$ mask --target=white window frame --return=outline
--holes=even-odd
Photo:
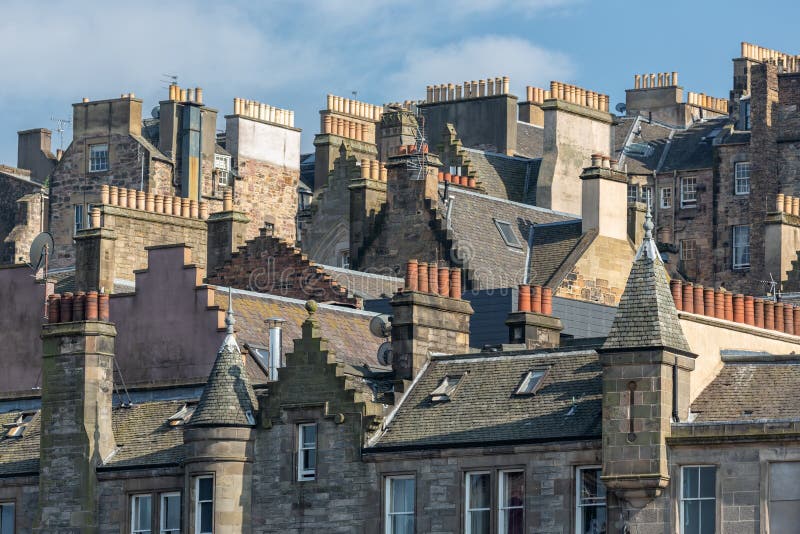
[[[685,176],[680,178],[681,208],[695,208],[697,205],[697,176]]]
[[[399,534],[393,530],[392,517],[399,515],[408,515],[412,516],[412,532],[414,532],[416,520],[415,516],[416,502],[416,481],[414,475],[392,475],[385,477],[385,516],[384,518],[385,526],[384,530],[385,534]],[[392,484],[396,480],[411,480],[414,482],[413,489],[412,509],[410,512],[406,511],[396,512],[392,510],[393,495]]]
[[[735,195],[741,196],[750,195],[750,189],[751,163],[748,161],[734,163],[734,183]]]
[[[663,209],[667,209],[672,207],[672,187],[664,187],[666,188],[661,188],[660,193],[660,207]]]
[[[214,169],[217,175],[217,185],[219,186],[226,187],[230,185],[231,157],[223,154],[215,154],[214,159]]]
[[[522,510],[523,518],[523,526],[524,524],[525,511],[524,490],[523,491],[523,501],[518,505],[505,505],[506,498],[504,482],[509,474],[522,474],[523,479],[523,489],[525,484],[525,479],[524,470],[520,469],[507,469],[499,471],[498,482],[498,499],[497,503],[498,511],[498,534],[508,534],[506,520],[506,513],[511,510]]]
[[[715,527],[716,528],[717,503],[716,478],[718,467],[714,465],[701,464],[699,465],[685,465],[681,466],[680,494],[679,517],[680,533],[684,534],[684,520],[685,514],[684,503],[688,501],[714,501]],[[699,468],[714,468],[714,474],[715,492],[713,498],[705,497],[688,498],[684,496],[684,485],[685,469],[698,469],[698,484],[700,484]],[[701,520],[702,516],[702,510],[698,519]]]
[[[731,246],[732,254],[732,269],[745,269],[750,267],[750,229],[749,225],[733,225],[732,230]],[[737,241],[737,235],[741,233],[743,229],[746,229],[747,242],[743,244]],[[737,249],[744,249],[740,257],[747,261],[736,262],[739,255],[737,253]],[[738,240],[741,240],[741,236],[739,235]]]
[[[628,184],[627,189],[627,199],[628,203],[634,203],[638,201],[639,197],[639,184]]]
[[[83,204],[73,204],[73,220],[74,234],[86,227],[85,223],[84,206]]]
[[[152,534],[153,512],[153,503],[152,494],[148,493],[141,494],[134,494],[130,496],[131,510],[131,515],[130,526],[132,534]],[[149,500],[150,506],[150,515],[149,520],[146,525],[137,525],[139,503],[144,500]]]
[[[515,395],[524,396],[528,396],[535,395],[542,386],[543,383],[548,374],[548,369],[531,369],[527,371],[525,376],[515,392]]]
[[[584,534],[585,527],[582,523],[583,519],[582,510],[587,507],[592,507],[597,508],[602,507],[606,507],[606,520],[608,520],[607,498],[601,502],[585,504],[582,502],[581,491],[582,487],[583,473],[587,471],[601,471],[601,466],[580,466],[576,468],[575,489],[575,530],[576,534]],[[597,480],[600,481],[599,475]]]
[[[168,492],[159,494],[159,528],[160,534],[180,534],[181,530],[182,517],[181,494],[180,492]],[[177,529],[168,529],[166,523],[167,516],[166,515],[167,507],[166,500],[171,497],[177,497],[179,510],[179,524]]]
[[[103,172],[109,170],[109,145],[106,143],[95,144],[89,145],[89,172]],[[95,158],[96,151],[99,154],[105,153],[105,157],[101,157]],[[105,150],[99,150],[102,146]]]
[[[16,531],[16,509],[15,502],[11,501],[5,502],[0,502],[0,532],[4,532],[7,527],[3,523],[3,519],[6,515],[6,511],[9,507],[11,509],[10,514],[11,524],[10,529],[12,533]]]
[[[473,471],[465,473],[464,510],[465,534],[477,534],[471,531],[471,514],[475,512],[489,512],[489,524],[491,529],[492,498],[491,491],[492,486],[491,473],[490,471]],[[470,508],[470,478],[474,476],[485,476],[489,477],[489,483],[487,486],[489,489],[489,503],[487,508]]]
[[[697,256],[697,245],[695,239],[686,239],[680,241],[679,257],[681,261],[692,261],[696,260]],[[686,246],[689,242],[693,243],[691,247]],[[688,251],[691,251],[691,257],[689,257]]]
[[[349,250],[345,249],[346,250],[341,250],[337,253],[338,267],[345,269],[350,269],[350,254]]]
[[[316,467],[318,463],[317,453],[318,449],[318,428],[316,423],[301,423],[297,425],[297,481],[311,481],[316,479]],[[304,429],[314,427],[314,442],[312,446],[305,446],[303,437]],[[311,469],[305,465],[304,452],[310,450],[314,451],[314,465]]]
[[[203,475],[195,477],[195,495],[194,502],[195,524],[195,534],[213,534],[214,530],[214,497],[215,487],[213,475]],[[201,523],[202,515],[201,513],[202,505],[210,502],[212,511],[212,521],[211,530],[201,531]],[[212,484],[212,495],[210,500],[200,500],[200,481],[210,479]]]

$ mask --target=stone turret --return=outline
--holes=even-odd
[[[192,507],[186,515],[189,525],[198,524],[215,532],[249,532],[251,519],[253,446],[256,408],[255,396],[248,378],[243,357],[235,337],[231,294],[226,315],[227,334],[220,348],[208,380],[196,409],[184,433],[184,442],[186,449],[186,469],[188,502],[197,502],[197,497],[213,497],[211,513],[201,513],[198,519],[198,509]]]
[[[666,272],[652,236],[653,223],[649,211],[646,218],[644,239],[637,253],[608,338],[599,352],[603,371],[603,480],[613,497],[609,508],[617,507],[620,514],[609,513],[609,517],[634,517],[669,484],[666,439],[670,434],[672,420],[686,420],[689,407],[689,374],[694,368],[696,355],[692,353],[681,328],[671,294]]]

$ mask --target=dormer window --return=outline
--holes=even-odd
[[[450,375],[444,377],[440,382],[436,389],[430,394],[430,398],[431,402],[445,402],[449,401],[457,388],[463,377],[463,375]]]
[[[28,424],[33,418],[35,416],[35,412],[22,412],[14,422],[2,425],[7,429],[6,431],[6,437],[11,438],[21,438]]]
[[[540,388],[548,372],[548,369],[535,369],[527,372],[517,389],[514,395],[534,395]]]
[[[178,426],[186,424],[190,419],[194,412],[197,406],[197,402],[192,402],[190,403],[185,403],[180,410],[170,417],[169,417],[167,421],[170,426]]]

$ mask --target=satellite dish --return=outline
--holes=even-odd
[[[626,112],[626,104],[621,102],[615,106],[615,109],[619,114],[624,115]]]
[[[156,106],[152,108],[151,113],[152,118],[156,119],[160,118],[160,106]]]
[[[392,347],[391,342],[388,341],[381,344],[378,350],[377,355],[378,362],[383,366],[387,366],[391,365],[392,361]]]
[[[48,232],[42,232],[32,242],[29,255],[31,265],[37,270],[44,265],[46,269],[49,258],[52,257],[54,248],[54,241],[52,235]]]
[[[375,336],[385,338],[389,337],[391,333],[390,316],[386,314],[380,314],[372,318],[369,325],[370,332]]]

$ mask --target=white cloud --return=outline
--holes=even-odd
[[[425,88],[429,84],[453,83],[500,76],[510,76],[512,92],[523,97],[525,85],[549,86],[549,80],[568,80],[573,76],[574,68],[569,58],[564,54],[538,46],[523,38],[488,35],[438,47],[423,48],[407,53],[402,68],[391,76],[391,88],[395,98],[408,98],[410,94],[416,98],[424,98]]]

